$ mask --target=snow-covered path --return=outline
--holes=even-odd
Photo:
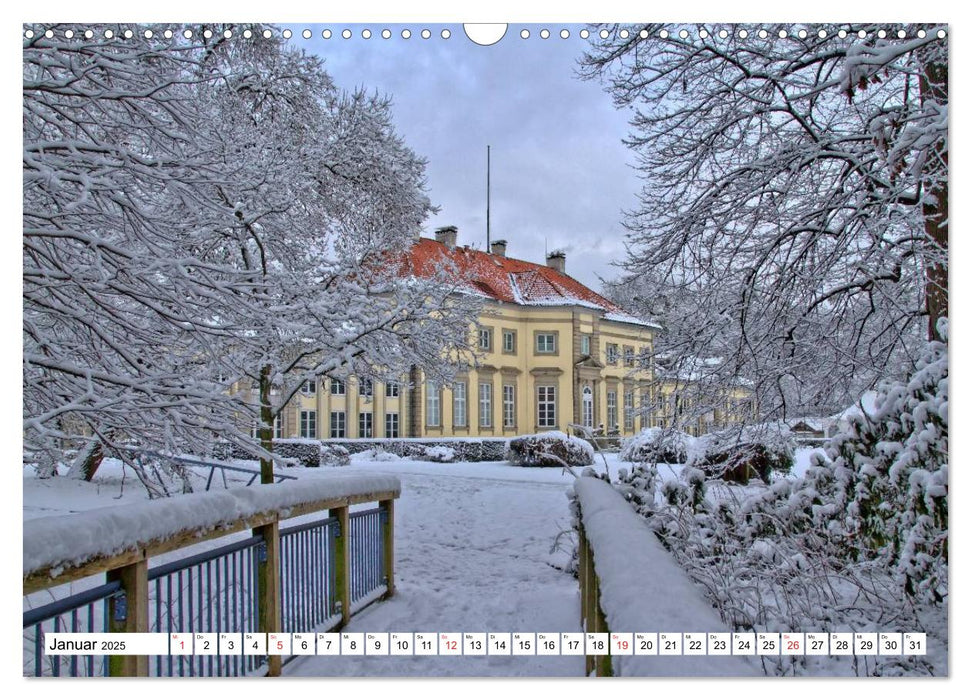
[[[558,532],[569,528],[569,513],[565,492],[572,479],[556,470],[528,470],[498,465],[441,465],[400,461],[390,465],[356,463],[351,469],[393,473],[402,480],[402,495],[396,507],[396,595],[390,600],[372,606],[353,618],[346,632],[579,632],[579,597],[576,579],[550,566],[550,548]],[[297,658],[283,669],[286,676],[583,676],[583,657],[559,656],[508,657],[440,656],[383,657],[321,656]]]

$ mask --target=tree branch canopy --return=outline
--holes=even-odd
[[[734,26],[611,25],[580,62],[583,77],[601,80],[619,108],[631,111],[631,131],[627,139],[643,181],[637,207],[625,214],[629,254],[617,293],[664,324],[658,350],[678,356],[723,358],[724,381],[741,376],[755,381],[760,406],[769,414],[838,409],[881,379],[902,374],[912,366],[923,337],[936,335],[937,320],[947,314],[947,41],[934,26],[860,26],[838,34],[838,27],[809,25],[798,27],[766,26],[742,39]]]

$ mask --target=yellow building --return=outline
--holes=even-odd
[[[750,384],[741,379],[728,384],[718,378],[716,372],[722,361],[718,358],[683,358],[677,363],[666,358],[658,358],[655,369],[654,401],[649,412],[652,427],[677,429],[695,436],[752,422],[757,413]]]
[[[456,246],[457,229],[447,227],[437,230],[435,239],[420,238],[411,249],[410,264],[415,274],[425,274],[442,261],[449,261],[466,281],[470,291],[485,298],[473,339],[478,349],[478,366],[456,377],[448,387],[428,382],[418,367],[394,384],[375,384],[361,379],[310,381],[285,410],[276,428],[277,437],[340,438],[379,437],[508,437],[552,430],[567,432],[571,422],[627,436],[650,424],[637,415],[641,403],[649,403],[650,365],[640,359],[651,355],[657,325],[636,318],[566,274],[564,253],[552,252],[544,265],[507,257],[505,241],[493,241],[490,253]]]

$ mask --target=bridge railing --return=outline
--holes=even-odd
[[[185,496],[79,514],[27,521],[24,538],[24,611],[24,675],[221,676],[260,673],[277,676],[284,661],[280,656],[227,655],[213,656],[45,656],[42,642],[46,632],[305,632],[341,629],[361,607],[394,593],[393,546],[394,501],[401,492],[397,478],[352,476],[309,480]],[[39,594],[54,597],[58,586],[102,574],[106,583],[38,607],[32,606]],[[152,558],[242,532],[249,535],[183,558],[149,567]],[[281,528],[281,520],[326,512],[325,517]],[[128,522],[143,534],[128,537],[111,533]],[[103,533],[103,541],[80,553],[75,550],[86,540],[96,542]],[[352,512],[350,507],[375,502],[377,507]],[[175,528],[164,523],[184,517],[184,526]],[[213,517],[213,513],[233,513],[232,517]],[[153,530],[144,523],[161,522]]]
[[[646,522],[611,484],[597,477],[581,476],[573,484],[578,509],[577,526],[579,533],[579,576],[582,624],[586,632],[607,633],[602,655],[586,656],[587,675],[660,676],[742,676],[759,675],[759,671],[747,656],[718,656],[666,655],[657,648],[660,636],[651,652],[647,638],[637,641],[636,633],[730,632],[697,586],[664,548]],[[613,633],[634,636],[636,652],[611,655]]]

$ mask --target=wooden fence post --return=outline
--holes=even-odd
[[[106,572],[107,582],[120,581],[123,597],[114,596],[109,599],[109,632],[114,633],[144,633],[149,631],[148,616],[149,607],[148,560],[144,558],[129,565]],[[121,656],[113,655],[108,658],[109,676],[148,676],[148,656]]]
[[[386,578],[386,592],[383,598],[387,599],[394,595],[395,590],[394,577],[394,499],[379,501],[379,505],[384,511],[384,518],[382,522],[382,530],[381,534],[383,545],[384,566]]]
[[[338,532],[335,543],[336,598],[341,604],[341,620],[336,629],[341,629],[349,623],[351,615],[350,611],[351,603],[350,576],[351,569],[350,558],[350,531],[349,508],[345,506],[331,509],[331,516],[337,518],[338,524]]]
[[[280,579],[281,580],[280,533],[278,520],[253,529],[253,536],[262,535],[264,555],[260,555],[257,568],[258,590],[258,631],[262,633],[282,632]],[[282,668],[282,656],[267,654],[268,676],[280,676]]]

